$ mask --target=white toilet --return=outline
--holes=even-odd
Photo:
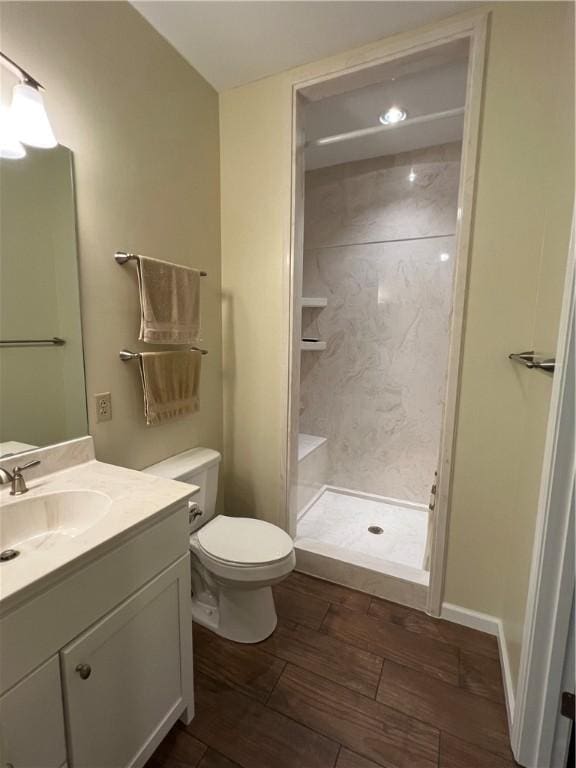
[[[190,511],[190,547],[192,590],[192,614],[195,621],[227,639],[243,643],[256,643],[268,637],[276,628],[277,618],[271,586],[285,578],[295,567],[295,557],[292,538],[277,526],[256,519],[215,515],[219,465],[222,456],[216,451],[204,448],[194,448],[147,468],[144,472],[199,486],[200,490],[193,498]]]

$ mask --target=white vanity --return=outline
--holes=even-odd
[[[4,467],[39,457],[42,463],[27,473],[28,493],[11,498],[9,485],[2,486],[0,501],[0,551],[16,548],[21,554],[0,564],[0,743],[2,768],[119,768],[143,765],[178,717],[189,723],[193,715],[193,684],[188,537],[188,501],[197,489],[192,486],[94,461],[91,437],[3,460]]]

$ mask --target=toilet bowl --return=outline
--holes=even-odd
[[[193,498],[190,514],[190,556],[192,591],[192,614],[195,621],[225,638],[242,643],[256,643],[268,637],[276,628],[277,618],[271,586],[283,580],[295,567],[295,557],[292,538],[279,527],[257,519],[215,515],[218,472],[221,454],[209,449],[197,448],[177,455],[144,470],[149,473],[196,485],[200,490]]]

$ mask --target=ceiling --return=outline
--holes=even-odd
[[[345,2],[295,0],[291,1],[213,0],[209,2],[201,0],[137,0],[131,3],[181,54],[195,69],[219,91],[231,88],[367,43],[438,20],[482,4],[463,0],[449,2],[439,1],[385,0]]]
[[[410,68],[407,74],[398,76],[398,71],[388,72],[380,68],[380,82],[357,88],[323,99],[311,101],[306,105],[305,126],[307,144],[306,155],[306,169],[312,169],[399,153],[461,140],[463,131],[463,115],[409,125],[410,119],[463,107],[466,99],[467,55],[465,51],[457,51],[457,58],[431,66],[424,60],[419,71]],[[375,134],[353,138],[337,143],[318,146],[314,144],[315,140],[326,137],[379,126],[379,116],[394,104],[407,112],[407,122]]]

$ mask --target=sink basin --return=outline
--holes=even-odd
[[[88,490],[71,490],[57,492],[11,501],[0,506],[0,551],[11,549],[24,553],[52,548],[78,536],[100,521],[108,512],[112,500],[104,493]]]

